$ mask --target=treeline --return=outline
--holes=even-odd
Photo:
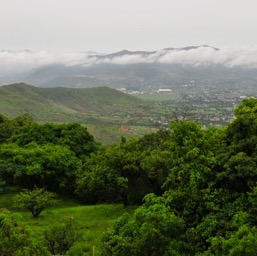
[[[102,239],[102,255],[122,256],[167,255],[255,255],[257,250],[257,230],[256,226],[257,204],[257,99],[245,99],[235,110],[235,119],[226,128],[210,127],[205,129],[195,122],[175,120],[171,122],[169,130],[163,130],[127,141],[122,137],[120,144],[106,147],[96,142],[85,127],[75,123],[65,124],[37,124],[27,115],[11,119],[4,116],[0,116],[0,176],[3,183],[29,189],[41,188],[61,194],[70,194],[88,204],[104,202],[141,205],[131,217],[125,215],[115,223],[113,229],[105,233]]]
[[[102,255],[106,256],[131,255],[163,255],[167,256],[174,255],[240,255],[249,256],[256,255],[257,249],[257,155],[257,99],[245,99],[235,110],[235,119],[226,127],[220,128],[210,127],[204,130],[198,124],[189,121],[181,122],[177,121],[171,123],[169,137],[159,142],[149,158],[147,172],[159,177],[159,188],[164,191],[161,196],[156,193],[151,193],[144,197],[144,203],[135,212],[132,217],[126,215],[116,221],[112,230],[105,233],[102,242]],[[145,162],[140,162],[140,166],[145,166]]]
[[[89,134],[86,127],[76,123],[60,124],[47,123],[45,124],[39,124],[33,121],[31,117],[27,115],[19,116],[13,119],[9,119],[2,115],[0,119],[0,180],[9,185],[16,185],[26,189],[43,188],[61,194],[73,194],[76,188],[76,180],[78,172],[86,158],[93,152],[97,151],[99,144],[95,142],[93,136]]]

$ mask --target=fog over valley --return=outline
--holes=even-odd
[[[67,66],[75,66],[88,67],[101,64],[110,64],[121,65],[145,63],[178,64],[196,66],[221,65],[227,68],[238,67],[253,69],[257,69],[257,48],[227,49],[229,48],[219,49],[204,45],[204,46],[177,48],[168,48],[150,52],[144,51],[128,51],[126,50],[111,54],[107,54],[92,52],[64,53],[63,54],[46,51],[36,51],[26,50],[16,51],[0,50],[0,76],[14,75],[18,73],[24,72],[43,66],[57,64],[61,64]]]

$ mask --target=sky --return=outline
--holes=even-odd
[[[251,0],[121,0],[4,0],[0,0],[0,50],[18,50],[29,49],[35,51],[46,51],[55,53],[93,51],[109,53],[125,49],[132,50],[158,50],[168,47],[182,47],[192,45],[201,45],[205,44],[220,48],[241,48],[257,46],[257,0]]]
[[[107,0],[0,0],[0,76],[10,75],[16,72],[22,72],[45,65],[52,64],[79,65],[84,66],[98,64],[99,60],[88,56],[86,52],[93,51],[105,54],[120,51],[126,49],[132,51],[142,50],[147,51],[157,51],[157,53],[146,58],[140,55],[136,56],[125,56],[113,59],[105,58],[100,61],[105,63],[126,64],[147,62],[178,63],[196,65],[220,64],[228,67],[245,66],[257,69],[257,0],[251,0]],[[178,48],[199,45],[208,45],[219,48],[219,51],[203,47],[189,51],[177,52],[173,51],[163,54],[162,49],[172,47]]]

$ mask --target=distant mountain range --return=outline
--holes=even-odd
[[[160,88],[166,88],[177,89],[182,86],[188,86],[206,89],[230,89],[244,87],[250,88],[257,86],[257,63],[253,62],[248,63],[242,56],[238,56],[240,52],[233,55],[217,48],[206,45],[200,46],[192,46],[181,48],[167,48],[157,51],[131,51],[125,50],[110,54],[99,54],[94,52],[80,54],[77,58],[69,56],[64,60],[59,60],[48,64],[40,65],[36,68],[31,68],[25,72],[15,73],[11,75],[0,78],[0,84],[5,84],[17,82],[23,82],[41,87],[59,87],[82,88],[99,87],[106,86],[114,88],[125,88],[129,90],[133,90],[148,91]],[[27,54],[31,57],[34,53],[26,49],[25,55]]]
[[[174,47],[166,48],[162,49],[164,50],[158,51],[133,51],[123,50],[115,53],[102,55],[99,55],[99,57],[104,58],[108,57],[110,58],[121,57],[125,55],[137,55],[147,56],[155,54],[162,52],[162,56],[163,55],[167,52],[172,51],[178,51],[176,52],[183,51],[187,51],[194,50],[200,48],[207,48],[212,49],[216,51],[220,50],[219,49],[211,46],[206,45],[202,45],[200,46],[191,46],[179,48],[172,48]]]

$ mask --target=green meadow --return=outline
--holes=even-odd
[[[133,207],[124,208],[124,206],[120,204],[109,204],[87,205],[82,205],[74,200],[69,198],[61,197],[60,203],[56,206],[45,209],[38,218],[33,218],[32,214],[24,209],[21,209],[15,202],[15,196],[19,193],[16,191],[10,191],[5,193],[0,193],[0,208],[5,208],[13,212],[17,212],[21,215],[20,222],[25,226],[29,227],[35,235],[35,237],[43,237],[44,232],[55,226],[61,225],[71,217],[74,221],[75,228],[78,235],[78,239],[66,255],[100,255],[99,248],[99,243],[102,233],[107,230],[111,230],[112,222],[124,213],[133,213],[135,208]]]

